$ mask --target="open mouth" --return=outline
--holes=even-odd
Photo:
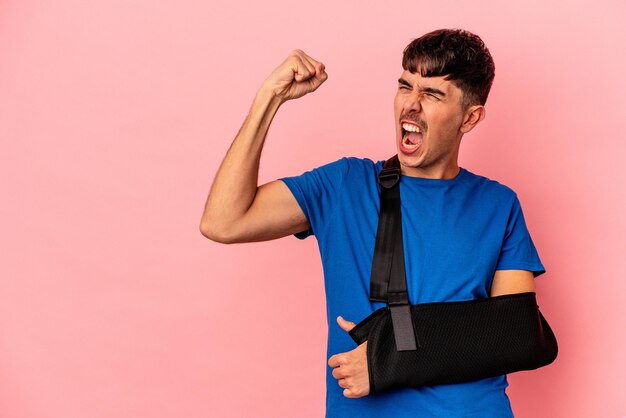
[[[411,152],[417,150],[421,144],[423,139],[423,135],[419,126],[411,123],[403,122],[401,126],[402,128],[402,139],[401,144],[405,151]]]

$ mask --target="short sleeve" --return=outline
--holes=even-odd
[[[306,172],[298,176],[281,178],[281,179],[287,186],[294,196],[309,222],[310,226],[309,230],[294,234],[298,238],[303,239],[311,235],[320,235],[324,230],[330,215],[331,215],[339,193],[348,169],[348,158],[343,158],[339,160],[314,169]]]
[[[496,270],[525,270],[532,271],[535,278],[545,272],[545,269],[539,257],[526,225],[521,206],[517,195],[515,195],[507,223],[506,230],[497,265]]]

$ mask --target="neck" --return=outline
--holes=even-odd
[[[458,165],[455,160],[453,163],[445,167],[430,167],[426,168],[416,167],[408,167],[401,164],[401,174],[411,177],[416,177],[432,179],[436,179],[449,180],[454,178],[459,175],[460,169]]]

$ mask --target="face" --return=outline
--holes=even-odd
[[[442,77],[423,77],[418,73],[412,73],[405,70],[400,77],[394,103],[394,112],[396,123],[396,138],[399,158],[403,174],[411,176],[438,178],[452,178],[458,174],[457,160],[461,137],[466,130],[463,124],[467,116],[462,107],[462,91],[450,81],[446,80]]]

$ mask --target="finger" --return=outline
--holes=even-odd
[[[311,66],[315,68],[316,67],[320,64],[320,62],[314,59],[303,51],[299,50],[300,53],[304,60],[308,62]]]
[[[318,89],[320,85],[324,83],[328,77],[326,73],[323,73],[320,78],[316,76],[310,78],[310,79],[306,80],[306,83],[308,83],[308,87],[307,87],[309,92],[312,92]]]
[[[348,384],[347,379],[341,379],[339,380],[338,381],[338,385],[342,388],[346,389],[350,387],[349,382]]]
[[[358,398],[361,397],[356,395],[351,391],[353,390],[348,389],[344,389],[343,394],[345,397],[350,398]]]
[[[328,366],[333,368],[338,367],[338,365],[335,356],[331,356],[327,362]]]
[[[345,368],[339,367],[337,367],[333,369],[332,374],[333,377],[338,380],[341,379],[345,379],[343,378],[348,377],[348,374]]]
[[[339,367],[340,366],[337,355],[334,355],[330,357],[328,361],[328,365],[333,368]]]
[[[319,64],[315,65],[315,77],[319,79],[322,79],[323,77],[324,81],[327,77],[327,75],[325,72],[325,65],[322,63],[317,63]]]
[[[296,56],[295,59],[294,78],[298,81],[302,81],[307,80],[316,74],[314,66],[309,63],[305,60],[298,56]]]
[[[343,317],[339,316],[337,318],[337,322],[342,329],[349,332],[351,330],[355,327],[356,324],[353,322],[345,320]]]
[[[316,78],[321,79],[323,83],[329,76],[325,73],[325,65],[322,63],[314,59],[307,54],[301,50],[297,50],[302,57],[304,62],[309,64],[313,69]]]

